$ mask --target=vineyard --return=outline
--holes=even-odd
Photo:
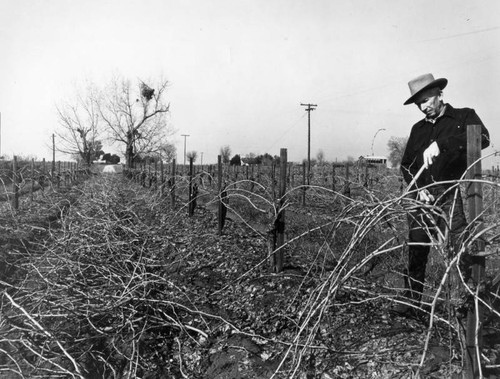
[[[2,167],[3,196],[0,218],[0,285],[2,290],[0,329],[0,376],[7,378],[346,378],[462,378],[467,362],[466,320],[471,308],[482,313],[475,347],[480,348],[481,376],[492,378],[500,376],[500,336],[498,180],[494,172],[485,173],[476,181],[482,184],[484,211],[470,227],[460,256],[480,241],[485,244],[486,277],[479,287],[462,283],[457,256],[449,254],[447,236],[433,238],[423,305],[415,317],[407,318],[393,314],[394,306],[405,301],[401,295],[407,259],[407,214],[410,209],[425,206],[408,196],[398,170],[364,163],[315,165],[307,176],[305,165],[288,163],[282,152],[279,163],[253,166],[150,164],[116,173],[94,165],[89,171],[70,164],[11,162]],[[454,184],[465,193],[471,180],[465,179]]]
[[[39,190],[43,191],[45,187],[50,186],[60,188],[61,186],[67,186],[83,177],[88,173],[87,170],[80,167],[74,162],[52,162],[50,166],[45,160],[36,163],[34,159],[30,161],[18,161],[17,157],[14,157],[13,161],[0,161],[0,181],[4,191],[0,191],[0,201],[9,202],[14,210],[19,207],[19,197],[28,194],[32,202],[33,201],[34,193]]]

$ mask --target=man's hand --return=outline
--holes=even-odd
[[[418,191],[418,200],[419,200],[427,204],[433,203],[435,199],[434,197],[427,189],[423,189],[423,190]]]
[[[436,157],[440,154],[440,150],[438,145],[435,141],[423,152],[424,167],[429,167],[433,162],[435,158]]]

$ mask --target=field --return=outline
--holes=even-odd
[[[332,178],[333,167],[315,167],[309,187],[301,185],[301,170],[287,178],[286,202],[279,202],[276,178],[267,170],[247,175],[248,170],[224,172],[224,187],[227,193],[227,218],[220,234],[218,214],[220,198],[215,173],[201,170],[193,176],[177,175],[174,188],[167,184],[168,171],[163,182],[148,169],[134,175],[94,174],[21,197],[17,210],[4,201],[0,221],[0,283],[2,290],[0,330],[0,373],[4,378],[322,378],[461,378],[465,364],[465,315],[475,288],[462,285],[445,241],[435,239],[428,267],[424,307],[412,319],[393,314],[394,305],[405,300],[400,297],[406,260],[406,214],[415,203],[405,198],[398,172],[386,170],[351,172],[349,181],[340,168]],[[484,304],[481,370],[486,378],[500,375],[500,345],[497,283],[499,262],[496,178],[484,178],[486,260],[486,281],[477,290]],[[285,257],[282,271],[274,272],[272,262],[276,254],[272,233],[279,212],[285,210],[285,243],[279,247]],[[189,184],[197,183],[196,207],[189,208]],[[470,245],[480,238],[480,232],[472,228]]]

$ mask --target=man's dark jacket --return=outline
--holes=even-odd
[[[425,170],[417,181],[417,187],[422,187],[436,182],[460,179],[467,168],[467,125],[481,124],[482,133],[482,149],[486,148],[490,143],[488,131],[474,110],[469,108],[454,108],[447,103],[444,113],[434,124],[424,119],[416,123],[412,128],[401,163],[401,170],[406,183],[410,183],[414,176],[423,164],[423,154],[432,142],[437,141],[440,152],[429,169]]]

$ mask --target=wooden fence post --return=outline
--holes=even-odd
[[[188,215],[189,217],[193,216],[194,212],[194,208],[193,187],[193,158],[191,155],[189,158],[189,174],[188,178],[189,182],[188,187]]]
[[[154,164],[154,189],[157,190],[158,188],[158,182],[159,178],[158,171],[158,164],[157,159],[155,159]]]
[[[274,250],[278,250],[273,253],[273,263],[272,268],[273,272],[278,273],[283,270],[284,252],[282,247],[285,241],[285,210],[284,210],[287,182],[287,149],[281,147],[280,152],[280,175],[279,188],[278,213],[274,227],[275,239]]]
[[[332,163],[332,190],[335,191],[336,189],[336,176],[335,167],[335,163]]]
[[[30,171],[31,171],[30,175],[31,179],[30,194],[30,201],[33,202],[33,194],[35,191],[35,159],[32,158],[31,161],[31,166]]]
[[[469,210],[469,218],[471,222],[477,223],[477,227],[472,229],[476,233],[480,232],[484,227],[482,224],[483,218],[482,185],[478,180],[481,179],[481,142],[482,138],[481,131],[481,125],[467,125],[467,163],[470,168],[467,176],[470,181],[467,185],[467,198]],[[481,370],[481,352],[483,343],[482,339],[482,329],[483,307],[477,300],[478,308],[474,307],[468,311],[467,320],[466,339],[468,371],[471,378],[479,378]],[[481,237],[475,241],[477,251],[472,257],[472,266],[471,277],[473,288],[480,288],[485,276],[485,257],[477,254],[478,253],[484,252],[485,244]],[[477,291],[478,296],[482,295]]]
[[[151,167],[151,163],[149,159],[147,159],[145,165],[146,163],[145,170],[146,172],[147,170],[147,176],[146,174],[147,180],[146,184],[148,188],[151,188],[152,184]],[[147,165],[147,169],[146,171],[146,167]]]
[[[302,167],[303,174],[302,187],[303,185],[302,194],[302,205],[305,206],[306,204],[306,164],[304,161]]]
[[[371,188],[369,174],[369,169],[368,162],[366,162],[366,164],[364,168],[365,169],[364,176],[364,181],[363,185],[367,188]]]
[[[57,176],[57,188],[60,188],[61,182],[61,161],[58,161],[58,172],[56,178]]]
[[[42,165],[42,169],[40,182],[42,193],[44,192],[45,182],[47,178],[46,177],[46,162],[45,158],[43,158]]]
[[[66,180],[67,186],[71,186],[71,178],[72,174],[71,172],[72,166],[72,162],[67,162],[66,165]]]
[[[64,174],[65,166],[65,162],[63,161],[59,161],[59,186],[63,186],[65,185]]]
[[[222,231],[224,226],[227,209],[225,203],[225,196],[223,199],[223,191],[224,193],[222,182],[222,159],[221,155],[218,155],[218,167],[217,171],[218,189],[219,198],[218,201],[218,234],[222,236]]]
[[[497,194],[496,187],[497,186],[495,186],[491,187],[492,198],[491,201],[492,206],[490,208],[490,213],[494,215],[496,215],[497,208],[496,205],[497,197],[496,192]],[[494,175],[493,179],[496,183],[497,179]]]
[[[208,175],[209,187],[212,188],[213,180],[213,165],[210,164],[208,167]]]
[[[52,168],[52,172],[51,177],[52,175],[52,182],[55,178],[56,165],[55,154],[55,149],[53,146],[53,151]]]
[[[350,181],[349,175],[350,177],[349,166],[349,162],[346,162],[345,167],[345,182],[343,192],[345,196],[350,197],[351,192],[350,189],[350,184],[349,179]]]
[[[276,164],[274,160],[271,167],[271,180],[272,196],[273,202],[275,201],[276,197]]]
[[[164,184],[164,169],[163,160],[160,160],[160,192],[160,196],[163,196]]]
[[[67,187],[66,168],[66,162],[64,161],[62,162],[60,162],[60,168],[61,166],[60,173],[62,184],[63,186]]]
[[[12,185],[13,191],[12,204],[12,208],[16,210],[19,208],[19,184],[18,171],[18,167],[17,156],[13,156],[12,169]]]
[[[173,159],[172,162],[172,172],[170,180],[170,185],[171,203],[173,209],[175,206],[175,200],[176,180],[176,159]]]

